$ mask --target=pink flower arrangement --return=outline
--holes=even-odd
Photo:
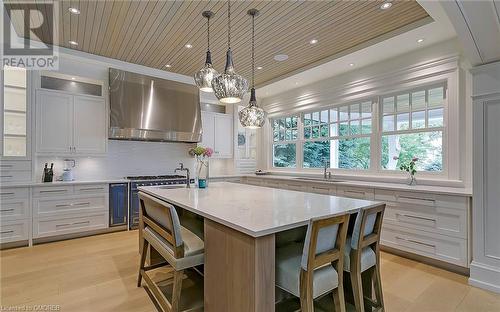
[[[213,154],[213,149],[208,147],[206,148],[205,149],[205,150],[203,154],[203,156],[207,157],[211,157]]]

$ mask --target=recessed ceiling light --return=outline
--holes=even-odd
[[[387,2],[383,3],[380,7],[381,10],[386,10],[392,7],[392,3],[390,2]]]
[[[257,69],[260,70],[264,68],[262,66],[258,66]]]
[[[188,43],[189,44],[184,45],[186,46],[184,47],[189,49],[193,47],[192,45]]]
[[[417,43],[421,43],[425,41],[424,40],[423,38],[419,38],[417,41]]]
[[[318,43],[318,40],[316,39],[312,39],[311,41],[310,39],[310,44],[314,44]]]
[[[70,44],[76,46],[79,44],[75,41],[74,41],[71,40],[67,42]]]
[[[274,56],[274,60],[279,61],[284,61],[288,59],[288,55],[284,54],[278,54]]]
[[[355,63],[349,63],[350,68],[351,67],[355,66]]]
[[[77,79],[75,77],[71,77],[72,81],[73,80]]]
[[[170,68],[173,66],[169,64],[166,64],[165,66],[166,68]]]
[[[80,10],[76,8],[72,7],[71,6],[68,10],[70,13],[78,15],[79,13],[80,15]]]

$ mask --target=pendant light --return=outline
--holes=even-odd
[[[206,59],[204,67],[197,72],[194,76],[195,82],[201,91],[208,92],[213,92],[212,86],[212,82],[213,78],[217,76],[218,72],[213,68],[211,57],[210,44],[210,18],[215,14],[211,11],[204,11],[202,14],[203,17],[207,19],[207,46]]]
[[[212,81],[212,87],[216,96],[221,103],[239,103],[247,91],[248,87],[248,83],[246,79],[235,72],[233,63],[231,45],[231,1],[229,0],[228,3],[228,48],[226,56],[225,72],[217,76]]]
[[[255,74],[255,44],[254,40],[255,36],[255,18],[260,12],[256,9],[251,9],[246,13],[252,17],[252,80],[251,95],[249,103],[247,107],[246,107],[238,113],[240,122],[244,128],[255,129],[260,128],[264,125],[265,121],[266,115],[265,111],[261,108],[257,106],[254,78]]]

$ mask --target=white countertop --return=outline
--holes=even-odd
[[[348,213],[355,213],[362,208],[375,206],[377,202],[287,190],[225,182],[214,182],[207,189],[191,188],[181,188],[169,189],[156,186],[139,187],[140,190],[180,207],[254,237],[258,237],[282,231],[304,225],[312,218],[342,215]]]
[[[43,186],[58,186],[69,185],[92,184],[116,183],[128,183],[129,180],[121,178],[112,178],[108,179],[86,180],[65,181],[43,182],[20,182],[2,183],[2,187],[22,187]]]
[[[246,177],[267,179],[292,181],[298,183],[305,183],[310,184],[310,183],[326,185],[364,187],[378,189],[406,191],[439,194],[449,195],[472,196],[472,189],[470,188],[451,187],[431,185],[416,185],[410,186],[406,184],[400,183],[375,182],[365,181],[343,180],[339,178],[342,181],[335,182],[320,180],[322,179],[313,180],[303,177],[283,175],[268,174],[266,175],[245,175]]]

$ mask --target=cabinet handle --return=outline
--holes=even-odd
[[[8,165],[2,164],[1,163],[0,168],[11,168],[14,166],[12,165]]]
[[[56,193],[67,192],[67,190],[44,190],[40,191],[40,193]]]
[[[10,209],[0,209],[0,212],[7,212],[14,211],[14,209],[12,208]]]
[[[4,175],[0,176],[0,178],[13,178],[13,176],[11,175]]]
[[[9,192],[7,193],[0,193],[0,196],[4,196],[15,195],[15,193],[13,192]]]
[[[68,207],[71,205],[69,204],[59,204],[55,206],[57,207],[56,208],[64,207]]]
[[[403,199],[410,200],[418,202],[426,203],[435,204],[435,200],[431,199],[424,199],[415,197],[407,196],[399,196],[399,199]]]
[[[347,190],[344,192],[348,194],[350,193],[351,194],[355,194],[365,196],[365,192],[361,191]]]
[[[10,230],[8,231],[4,231],[0,232],[0,234],[9,234],[14,232],[14,230]]]
[[[78,206],[90,205],[90,202],[85,202],[81,203],[77,203],[71,205]]]
[[[411,218],[422,220],[436,222],[436,219],[432,218],[423,217],[419,216],[417,216],[406,214],[402,214],[396,213],[397,216],[401,216]]]
[[[96,187],[94,188],[83,188],[79,190],[82,191],[87,191],[97,190],[101,190],[105,189],[101,187]]]
[[[70,223],[66,223],[64,224],[60,224],[56,225],[56,227],[60,227],[72,225]]]
[[[76,222],[71,225],[75,225],[88,224],[91,222],[87,220],[88,221]]]
[[[402,237],[396,236],[396,239],[403,240],[408,242],[417,244],[422,245],[428,247],[435,248],[436,246],[437,245],[422,242],[411,239],[404,238]]]

